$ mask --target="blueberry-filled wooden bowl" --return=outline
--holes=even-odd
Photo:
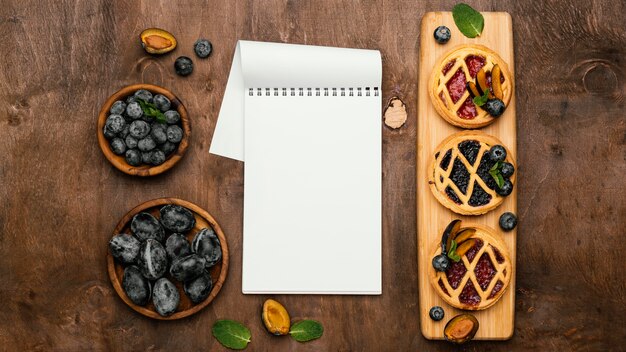
[[[131,223],[136,214],[143,213],[149,213],[161,222],[160,209],[167,205],[176,205],[181,206],[191,211],[195,220],[195,224],[188,232],[183,234],[190,243],[198,232],[204,228],[212,229],[219,240],[221,247],[221,259],[208,269],[203,269],[210,274],[212,285],[210,292],[203,301],[194,304],[183,288],[183,283],[177,280],[170,274],[169,269],[172,262],[168,257],[168,269],[163,276],[176,286],[181,301],[174,312],[168,316],[164,316],[158,313],[153,302],[154,295],[155,280],[150,280],[150,298],[145,305],[136,305],[123,288],[123,280],[125,268],[131,265],[141,267],[141,265],[135,263],[126,265],[115,259],[111,253],[111,249],[107,248],[106,258],[109,277],[116,292],[123,301],[134,310],[150,318],[162,320],[176,320],[192,315],[209,305],[218,294],[227,276],[229,261],[229,254],[227,242],[223,232],[219,225],[209,213],[193,203],[175,198],[160,198],[143,203],[134,208],[124,215],[115,228],[112,235],[114,237],[119,234],[132,235]],[[163,244],[171,235],[171,231],[165,229]]]
[[[98,115],[97,126],[97,136],[99,145],[105,157],[118,169],[126,174],[140,176],[151,176],[160,174],[172,168],[183,156],[188,148],[191,131],[190,120],[186,109],[182,103],[171,91],[155,85],[147,84],[134,84],[121,89],[109,97],[102,107]],[[126,140],[129,128],[134,120],[127,115],[127,100],[139,90],[146,90],[155,96],[160,95],[166,97],[169,101],[169,109],[178,121],[169,125],[176,125],[176,132],[182,132],[181,140],[172,144],[168,140],[153,147],[153,151],[141,152],[138,145],[133,148],[126,146]],[[105,126],[110,115],[114,104],[119,101],[124,102],[121,115],[126,131],[122,132],[110,132],[107,139],[105,135]],[[138,165],[129,164],[127,152],[131,149],[135,150],[134,156],[150,153],[155,156],[154,160],[147,161],[143,158]],[[143,116],[135,120],[141,120],[151,126],[156,122],[156,118],[148,116],[142,112]],[[122,149],[116,149],[118,153],[114,151],[112,142],[115,138],[125,142],[123,148],[118,140],[116,146]],[[165,129],[169,128],[168,123],[163,123]],[[148,137],[152,138],[151,132]],[[170,137],[166,133],[166,138]],[[123,149],[123,154],[119,153]],[[175,144],[175,148],[171,145]]]

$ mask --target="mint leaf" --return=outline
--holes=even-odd
[[[164,124],[166,123],[166,119],[164,114],[153,104],[145,101],[141,99],[137,99],[137,101],[142,109],[145,116],[149,117],[153,117],[158,122]]]
[[[487,91],[482,95],[484,96],[478,96],[473,98],[473,100],[474,104],[478,106],[482,106],[488,101],[489,95],[489,91]]]
[[[479,12],[475,10],[470,6],[464,3],[460,3],[455,5],[452,12],[455,23],[462,34],[469,38],[474,38],[481,35],[484,26],[484,20],[483,16]]]
[[[502,173],[498,173],[496,176],[496,181],[498,188],[502,188],[505,182],[504,177],[500,174]]]
[[[455,240],[452,240],[451,243],[450,249],[448,252],[448,257],[456,262],[459,262],[461,258],[460,257],[456,252],[457,246],[457,244]]]
[[[502,162],[498,161],[500,162],[495,163],[489,171],[489,173],[495,181],[498,187],[498,188],[502,188],[505,182],[504,178],[501,173],[502,163]]]
[[[292,325],[289,333],[293,339],[299,342],[305,342],[317,339],[321,337],[323,333],[323,326],[319,322],[312,320],[302,320]]]
[[[240,323],[232,320],[217,320],[212,327],[212,335],[224,346],[231,349],[240,350],[245,349],[251,340],[251,335],[250,330]]]

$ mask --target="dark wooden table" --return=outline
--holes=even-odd
[[[418,297],[416,268],[415,119],[420,18],[426,11],[450,10],[456,1],[208,1],[48,1],[3,0],[0,9],[0,270],[0,349],[48,351],[119,350],[221,350],[209,329],[218,317],[243,321],[252,331],[251,351],[367,351],[454,350],[448,343],[426,341],[419,330]],[[395,131],[383,127],[383,296],[370,297],[334,296],[275,296],[289,308],[293,318],[315,318],[326,326],[322,339],[301,345],[288,338],[273,338],[264,331],[259,319],[261,303],[269,296],[241,294],[243,163],[208,154],[208,151],[237,39],[272,41],[378,49],[382,52],[384,71],[383,100],[397,94],[407,102],[410,119],[404,127]],[[519,218],[515,336],[508,342],[470,342],[464,350],[564,350],[598,351],[626,349],[626,253],[626,118],[624,110],[626,73],[626,4],[622,1],[469,1],[479,11],[510,11],[514,26],[518,130]],[[162,196],[180,197],[204,207],[216,217],[228,237],[232,255],[229,276],[219,296],[207,309],[188,319],[170,323],[150,320],[129,309],[111,288],[105,268],[106,244],[119,218],[138,203]],[[184,101],[194,122],[191,146],[182,162],[168,173],[147,179],[127,176],[113,168],[102,155],[95,138],[96,114],[107,97],[121,87],[142,81],[168,87]],[[180,45],[172,55],[151,58],[139,47],[139,31],[154,25],[175,33]],[[191,46],[199,36],[211,39],[215,51],[208,60],[195,59],[195,72],[187,78],[177,77],[172,63],[179,54],[194,57]]]

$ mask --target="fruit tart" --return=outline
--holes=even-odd
[[[453,125],[464,128],[478,128],[488,125],[501,115],[508,105],[513,94],[513,79],[505,62],[494,52],[488,48],[480,45],[462,45],[447,53],[435,66],[430,79],[429,87],[431,99],[436,110],[443,118]]]
[[[441,298],[453,307],[466,310],[483,310],[495,304],[502,296],[506,290],[513,274],[512,265],[506,244],[492,229],[484,225],[465,223],[461,226],[461,220],[453,220],[446,228],[442,236],[442,240],[435,245],[432,253],[433,257],[433,265],[429,267],[429,278],[432,286]]]
[[[512,156],[497,138],[479,131],[471,130],[459,132],[448,137],[436,148],[428,169],[428,183],[433,194],[442,205],[459,214],[466,215],[480,215],[494,209],[502,203],[505,197],[512,193],[515,169]]]

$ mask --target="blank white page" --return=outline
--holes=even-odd
[[[252,95],[245,94],[244,148],[245,152],[245,176],[242,293],[380,294],[382,289],[381,264],[381,98],[372,91],[366,97],[364,89],[359,97],[355,89],[352,97],[346,89],[346,96],[319,94],[305,95],[283,96],[280,88],[276,97],[272,89],[268,96],[263,89],[259,95],[254,88]],[[371,71],[376,71],[380,81],[380,67],[373,67]]]

